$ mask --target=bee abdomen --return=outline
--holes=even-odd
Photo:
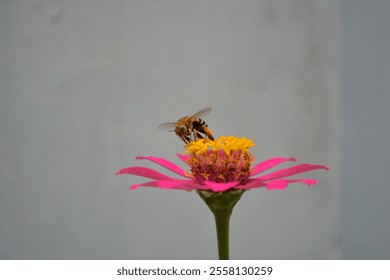
[[[197,120],[200,124],[201,125],[207,127],[208,127],[207,123],[203,120],[198,118]]]

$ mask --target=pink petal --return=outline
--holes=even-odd
[[[249,179],[247,183],[244,185],[238,185],[234,187],[238,189],[243,189],[248,190],[253,188],[257,188],[264,187],[267,185],[262,181],[257,179]]]
[[[285,180],[276,180],[278,181],[273,181],[266,183],[266,186],[268,190],[278,189],[280,190],[284,189],[288,186],[288,182]]]
[[[316,180],[312,179],[295,179],[291,180],[278,180],[266,183],[267,187],[268,190],[279,189],[281,190],[285,188],[291,183],[302,182],[309,186],[316,184]]]
[[[158,164],[163,167],[179,175],[184,177],[188,177],[188,176],[184,170],[172,163],[163,158],[159,158],[150,156],[139,156],[135,158],[138,159],[145,159],[153,162]]]
[[[290,176],[309,171],[313,170],[322,169],[329,170],[329,168],[321,165],[304,164],[300,164],[295,166],[279,170],[263,176],[257,178],[260,180],[265,181],[266,181],[278,179]]]
[[[286,161],[296,161],[296,159],[292,157],[290,158],[274,158],[266,160],[254,166],[251,170],[250,176],[256,175],[269,169]]]
[[[116,175],[127,174],[140,176],[157,180],[173,180],[174,178],[169,177],[158,172],[152,169],[144,167],[136,166],[132,167],[130,167],[124,168],[115,173]]]
[[[295,183],[300,182],[304,183],[309,186],[316,184],[316,180],[312,179],[293,179],[277,180],[268,182],[264,182],[258,178],[254,178],[256,179],[250,179],[246,185],[241,185],[234,188],[245,189],[250,189],[254,188],[267,187],[268,190],[277,189],[283,189],[287,187],[289,183]]]
[[[189,155],[177,154],[177,155],[179,158],[180,159],[185,163],[188,165],[188,159],[191,157]]]
[[[225,191],[234,187],[239,184],[238,183],[238,182],[219,183],[209,181],[205,181],[205,182],[206,189],[208,189],[214,192],[220,192]]]
[[[197,184],[192,183],[192,181],[186,180],[182,180],[178,181],[178,180],[173,181],[165,180],[160,180],[156,181],[151,181],[139,184],[135,184],[129,187],[131,191],[132,190],[136,189],[139,187],[154,187],[162,189],[170,189],[187,190],[187,191],[196,189]]]

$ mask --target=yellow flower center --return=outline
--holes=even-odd
[[[237,181],[244,185],[249,176],[250,166],[253,161],[253,157],[248,150],[251,146],[255,146],[252,140],[245,138],[239,138],[232,136],[223,136],[214,141],[209,139],[202,139],[188,143],[185,147],[185,153],[190,155],[188,163],[191,168],[191,171],[196,181],[202,185],[205,181],[209,181],[223,183]]]

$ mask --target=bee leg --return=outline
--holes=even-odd
[[[189,137],[181,133],[176,132],[176,135],[186,144],[188,144],[190,141],[190,139],[188,138]]]
[[[196,133],[198,138],[200,139],[204,139],[205,137],[199,132]]]
[[[191,138],[187,136],[184,136],[183,134],[182,140],[187,144],[191,142]]]
[[[195,134],[194,135],[194,130],[190,129],[188,129],[189,134],[188,135],[188,139],[190,139],[190,141],[196,141],[197,140]]]

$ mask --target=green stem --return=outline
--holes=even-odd
[[[217,210],[212,214],[214,214],[216,226],[217,235],[218,249],[219,259],[222,260],[229,260],[229,224],[230,218],[232,211],[226,210]]]
[[[198,191],[199,196],[203,199],[210,209],[214,215],[216,227],[218,246],[218,254],[220,260],[229,260],[229,223],[232,212],[235,205],[240,199],[245,190],[232,190],[230,191],[216,193],[208,191]]]

